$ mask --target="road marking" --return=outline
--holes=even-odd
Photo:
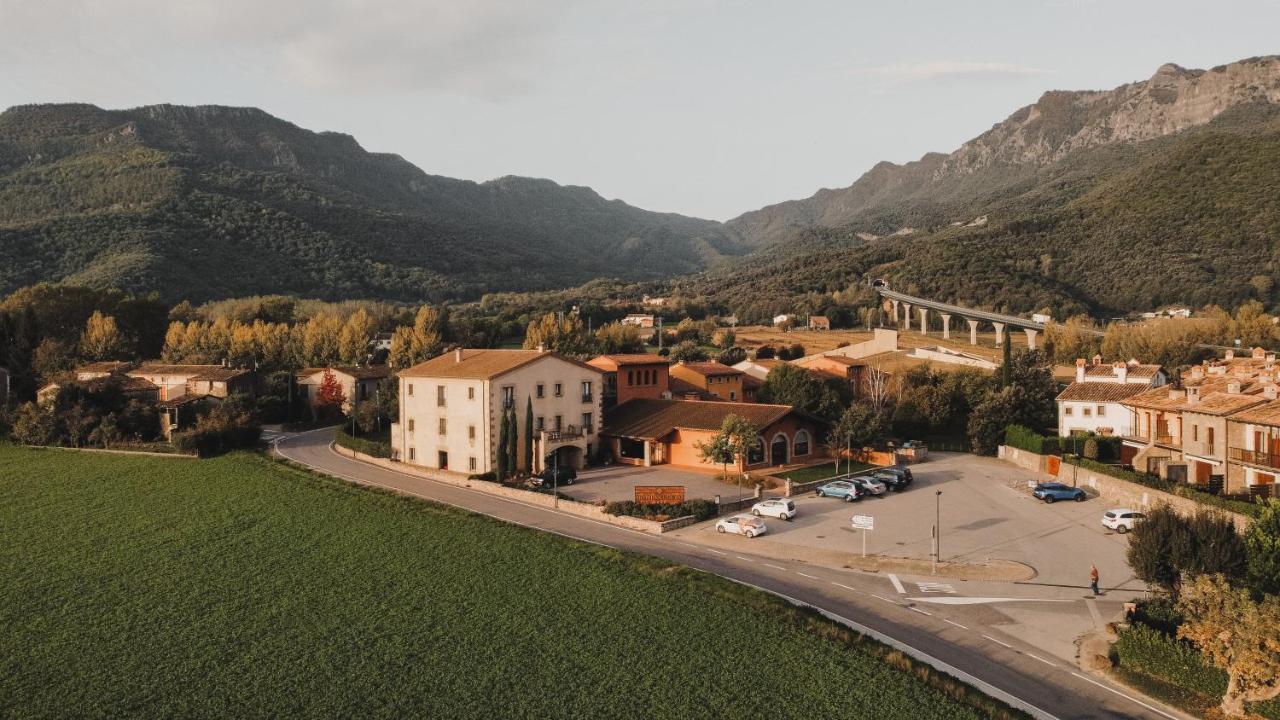
[[[943,619],[947,622],[955,626],[965,630],[969,629],[968,627],[956,622],[949,619]]]
[[[754,562],[754,560],[753,559],[742,556],[735,556],[737,559],[742,560],[748,562]]]
[[[917,585],[920,592],[954,593],[956,592],[953,586],[945,583],[931,582],[918,582]]]
[[[871,596],[893,604],[897,604],[897,602],[888,598],[872,593]]]
[[[890,573],[888,576],[896,591],[900,594],[905,594],[905,589],[903,585],[899,579],[895,574]]]
[[[991,641],[1008,648],[1012,649],[1012,646],[1002,641],[984,634],[981,636]]]
[[[851,587],[837,582],[830,583],[835,586],[840,587],[847,590],[858,592],[858,591]]]
[[[779,566],[773,564],[765,563],[766,566],[772,568],[779,570],[785,571],[786,569],[785,567]]]
[[[1104,684],[1072,671],[1072,675],[1129,700],[1148,709],[1172,720],[1178,720],[1177,717],[1161,710],[1131,696],[1114,689]]]
[[[1051,667],[1056,667],[1058,666],[1047,660],[1044,660],[1042,657],[1028,652],[1024,654],[1032,660],[1038,660]]]
[[[1086,601],[1086,605],[1093,620],[1097,628],[1103,628],[1105,625],[1096,604],[1096,600],[1088,599]]]
[[[691,543],[680,541],[679,542],[683,545],[693,548],[699,548],[700,546]]]
[[[727,555],[727,553],[717,550],[709,548],[703,548],[708,552],[723,556]]]
[[[810,575],[802,572],[796,571],[796,574],[811,579],[818,579],[817,576]]]
[[[1075,602],[1071,600],[1042,599],[1034,598],[994,597],[968,597],[959,596],[955,597],[919,597],[907,598],[907,600],[934,604],[955,605],[985,604],[1003,602]]]
[[[918,608],[909,606],[908,609],[915,612],[929,616],[932,616],[932,613],[926,611]]]

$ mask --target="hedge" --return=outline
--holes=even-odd
[[[335,443],[350,450],[378,458],[391,458],[391,444],[352,436],[342,428],[338,428],[335,433]]]
[[[660,504],[639,504],[633,501],[619,501],[609,502],[605,507],[605,512],[612,515],[637,517],[651,519],[661,516],[672,518],[683,517],[691,515],[696,517],[699,521],[716,517],[718,513],[718,506],[711,500],[690,500],[679,504],[664,505]]]
[[[1058,454],[1060,450],[1057,437],[1043,436],[1031,429],[1023,425],[1009,425],[1006,429],[1004,445],[1013,447],[1041,455],[1051,455]]]
[[[209,457],[236,449],[257,447],[261,439],[261,427],[257,425],[240,425],[217,430],[211,429],[194,429],[173,434],[173,446],[182,452],[194,453],[201,457]]]
[[[1094,461],[1073,455],[1063,457],[1067,463],[1113,477],[1142,485],[1173,494],[1206,505],[1252,517],[1257,517],[1261,514],[1262,506],[1255,502],[1233,499],[1208,493],[1191,486],[1161,478],[1147,473],[1140,473],[1117,466]]]
[[[1121,666],[1216,701],[1225,693],[1228,680],[1226,672],[1206,662],[1204,656],[1188,643],[1141,624],[1137,624],[1120,631],[1115,647]],[[1266,718],[1280,719],[1280,701],[1272,700],[1249,705],[1249,710]]]

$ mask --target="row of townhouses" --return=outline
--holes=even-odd
[[[1121,437],[1121,462],[1146,472],[1235,495],[1276,495],[1280,464],[1280,399],[1276,399],[1280,373],[1274,354],[1257,347],[1244,355],[1228,351],[1225,358],[1190,367],[1173,383],[1162,368],[1133,362],[1108,365],[1077,360],[1077,379],[1058,396],[1060,435],[1088,432]]]

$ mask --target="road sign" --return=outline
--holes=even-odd
[[[634,486],[634,496],[636,504],[648,504],[671,505],[683,503],[685,499],[685,486]]]
[[[852,525],[854,530],[874,530],[874,516],[856,515],[852,519]]]

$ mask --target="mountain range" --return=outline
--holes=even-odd
[[[407,301],[474,298],[487,291],[564,288],[598,277],[667,282],[678,292],[700,295],[749,319],[807,307],[816,311],[875,276],[909,292],[1005,311],[1106,314],[1174,303],[1235,305],[1254,298],[1276,307],[1280,292],[1280,58],[1263,56],[1201,71],[1164,64],[1148,79],[1101,91],[1050,91],[950,154],[930,153],[906,165],[879,163],[850,186],[748,212],[726,223],[642,210],[582,188],[516,176],[480,183],[429,175],[396,155],[368,153],[351,136],[305,130],[253,108],[156,106],[110,111],[87,105],[20,106],[0,114],[0,293],[41,280],[159,292],[163,298],[201,300],[274,291],[321,297],[372,297]]]

